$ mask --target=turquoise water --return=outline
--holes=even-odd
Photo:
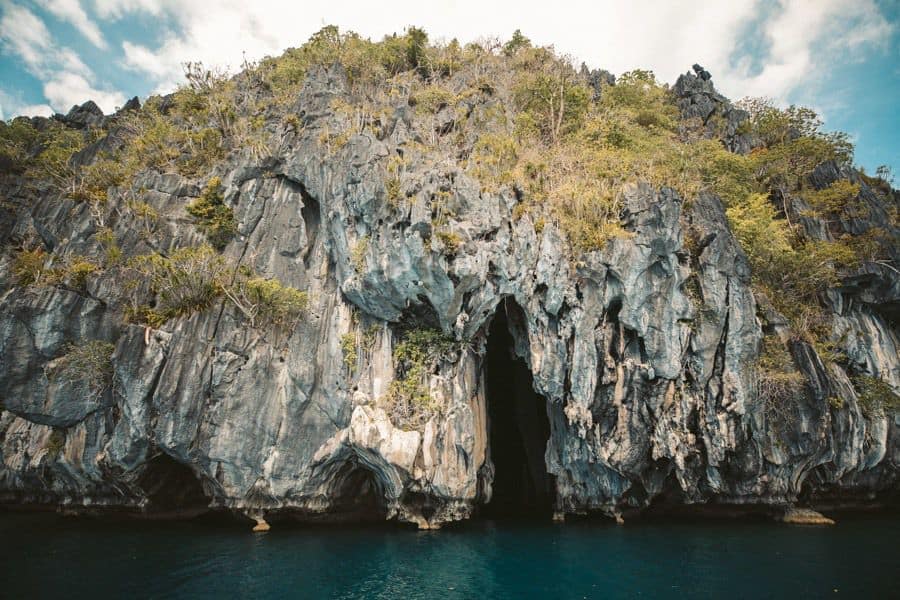
[[[591,522],[555,524],[483,522],[434,533],[395,528],[291,528],[255,535],[240,527],[191,523],[145,523],[78,520],[43,514],[0,514],[0,597],[9,598],[377,598],[711,598],[900,598],[900,518],[896,515],[845,518],[831,528],[789,526],[763,522],[644,522],[622,525]]]

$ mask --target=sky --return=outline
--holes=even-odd
[[[900,186],[900,0],[625,0],[574,0],[493,2],[462,0],[390,0],[355,2],[340,0],[0,0],[0,119],[65,111],[91,98],[108,113],[131,97],[171,91],[182,81],[182,63],[193,60],[237,71],[245,58],[252,61],[302,43],[327,23],[376,39],[412,25],[423,27],[433,40],[458,38],[463,43],[490,37],[508,38],[518,28],[536,44],[549,45],[581,62],[618,74],[635,68],[652,69],[661,81],[672,83],[695,62],[709,70],[718,89],[728,97],[765,96],[784,106],[794,103],[813,107],[823,117],[826,129],[847,131],[857,145],[856,162],[872,173],[881,163],[891,166]]]

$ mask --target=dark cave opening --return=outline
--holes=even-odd
[[[524,316],[521,309],[508,299],[501,304],[490,326],[485,364],[485,373],[489,434],[489,449],[494,468],[493,494],[491,500],[483,509],[483,514],[491,518],[533,516],[549,516],[552,512],[555,488],[554,478],[547,472],[545,458],[546,445],[551,435],[546,400],[534,390],[531,372],[524,360],[515,355],[513,337],[510,332],[511,325],[524,332]]]
[[[178,462],[166,454],[161,454],[147,463],[143,472],[137,482],[139,487],[144,491],[150,502],[148,509],[153,512],[187,511],[196,512],[204,512],[208,507],[211,499],[206,495],[200,482],[188,466]]]
[[[339,482],[336,490],[335,499],[331,513],[338,520],[368,521],[366,520],[381,521],[387,516],[383,499],[383,490],[372,470],[362,465],[356,459],[345,463],[341,466],[336,476]]]

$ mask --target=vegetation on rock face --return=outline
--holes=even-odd
[[[176,250],[169,256],[155,254],[138,256],[131,260],[129,266],[140,280],[146,280],[158,300],[156,306],[152,308],[145,306],[135,308],[134,316],[153,325],[159,325],[169,319],[204,310],[221,295],[223,286],[227,281],[230,274],[226,261],[211,246],[202,246],[194,248],[184,248]]]
[[[356,370],[358,362],[360,358],[360,348],[365,353],[370,352],[375,345],[376,337],[378,330],[378,325],[372,325],[364,330],[361,330],[355,326],[358,325],[356,315],[353,317],[354,329],[341,336],[340,341],[344,364],[347,369],[351,374]]]
[[[45,448],[49,457],[53,460],[56,460],[64,448],[66,439],[64,431],[59,429],[53,429],[49,435],[46,442]]]
[[[74,255],[58,258],[59,265],[51,265],[53,255],[47,253],[39,247],[32,250],[22,249],[16,255],[13,263],[12,272],[16,283],[23,286],[60,285],[80,292],[84,291],[88,278],[100,270],[100,266],[82,256]]]
[[[257,276],[249,269],[242,267],[237,268],[210,246],[177,249],[169,256],[154,254],[137,256],[130,261],[128,267],[132,277],[130,286],[137,298],[140,294],[140,284],[146,280],[155,299],[154,307],[134,301],[129,310],[131,319],[158,327],[168,320],[204,310],[222,297],[227,298],[247,319],[251,327],[262,326],[290,327],[304,311],[308,303],[308,293],[285,285],[276,279],[268,279]]]
[[[84,397],[99,398],[112,386],[113,372],[112,355],[115,349],[114,344],[100,340],[85,341],[68,346],[66,353],[59,359],[55,371],[55,376],[73,386]]]
[[[395,371],[395,378],[390,384],[387,392],[381,400],[395,423],[402,427],[419,427],[433,415],[440,411],[440,405],[432,398],[429,386],[429,376],[440,361],[447,359],[457,348],[458,344],[450,337],[437,330],[431,329],[414,329],[404,333],[403,338],[394,346],[393,355]]]
[[[233,210],[224,203],[221,180],[217,177],[213,177],[207,184],[200,197],[186,207],[187,212],[195,218],[199,228],[203,231],[212,247],[222,250],[237,231],[237,225],[235,221]]]
[[[860,407],[867,416],[878,416],[890,412],[900,411],[900,395],[894,392],[890,385],[882,379],[874,376],[866,375],[859,375],[852,380],[858,395]]]
[[[773,336],[766,336],[763,340],[763,345],[757,365],[759,396],[765,408],[767,416],[771,422],[776,423],[788,421],[791,408],[800,399],[807,395],[807,384],[804,377],[797,368],[792,357],[779,339]]]
[[[285,327],[292,326],[308,306],[308,293],[284,285],[276,279],[268,279],[254,276],[245,270],[229,285],[223,286],[222,291],[249,320],[252,327],[258,324],[275,325]]]

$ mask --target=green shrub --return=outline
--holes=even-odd
[[[449,358],[452,353],[457,350],[458,344],[450,337],[437,330],[431,329],[414,329],[406,332],[401,341],[394,347],[393,356],[396,375],[382,400],[395,422],[402,427],[420,427],[440,409],[430,395],[427,378],[433,368],[441,361]]]
[[[212,246],[220,250],[224,248],[237,231],[237,226],[232,209],[224,204],[224,198],[220,177],[212,177],[200,196],[186,207],[186,211],[195,218],[199,229],[203,232]]]
[[[363,236],[352,246],[350,258],[352,266],[357,273],[361,274],[365,271],[369,246],[369,236]]]
[[[554,55],[552,51],[544,48],[520,48],[516,56],[518,71],[513,93],[516,107],[520,114],[519,120],[520,130],[533,128],[547,143],[555,143],[563,136],[576,130],[582,123],[589,106],[592,92],[581,80],[568,61]]]
[[[100,269],[99,265],[82,256],[68,256],[61,277],[66,284],[76,290],[84,290],[87,282],[88,277],[98,272]]]
[[[900,411],[900,397],[887,382],[880,378],[868,375],[861,375],[853,378],[853,384],[858,396],[860,407],[867,416],[877,416]]]
[[[125,161],[107,158],[102,158],[82,168],[73,175],[73,183],[67,195],[74,200],[87,202],[93,204],[101,204],[106,202],[109,188],[119,186],[129,181],[134,175]]]
[[[850,203],[858,194],[860,190],[860,186],[845,179],[841,179],[833,183],[828,187],[821,190],[807,190],[801,193],[801,197],[806,201],[815,212],[824,215],[831,213],[838,213],[850,204]]]
[[[69,129],[62,124],[52,123],[39,135],[41,150],[33,159],[29,172],[29,176],[39,179],[50,179],[59,190],[65,190],[72,186],[75,175],[75,170],[70,161],[73,154],[83,148],[86,142],[85,136],[81,131]]]
[[[33,152],[37,149],[40,135],[27,118],[17,118],[8,122],[0,121],[0,160],[6,161],[11,171],[22,173],[26,170],[31,162]]]
[[[415,92],[410,98],[409,103],[415,106],[418,112],[429,114],[434,114],[438,112],[443,108],[454,104],[456,100],[456,96],[448,89],[440,85],[431,84]]]
[[[448,52],[436,53],[428,44],[427,34],[420,28],[410,27],[404,35],[388,35],[380,42],[373,42],[353,32],[341,32],[336,26],[330,25],[321,29],[299,48],[290,48],[278,57],[263,59],[256,69],[256,74],[273,90],[278,101],[288,102],[304,80],[309,70],[317,66],[329,67],[337,62],[343,66],[353,89],[362,89],[380,84],[390,77],[404,71],[415,69],[424,74],[432,70],[439,72],[453,65],[452,58],[453,48]],[[434,64],[428,64],[432,56]]]
[[[42,285],[47,286],[64,284],[78,291],[83,291],[88,277],[98,271],[100,267],[85,257],[74,255],[68,256],[54,267],[50,266],[52,255],[48,255],[42,248],[31,250],[22,250],[16,254],[12,268],[13,278],[17,285],[26,286],[33,285],[38,286]]]
[[[522,34],[521,30],[516,29],[513,34],[510,40],[503,45],[503,52],[506,56],[513,57],[519,50],[531,47],[531,41]]]
[[[308,306],[308,296],[306,292],[284,285],[276,279],[267,279],[259,277],[247,277],[239,271],[235,282],[223,288],[224,293],[242,312],[250,321],[251,326],[263,325],[292,326]]]
[[[780,217],[768,198],[761,194],[752,194],[745,203],[732,205],[726,212],[731,228],[749,258],[755,288],[767,296],[777,310],[787,317],[801,336],[814,333],[811,328],[827,329],[820,321],[823,317],[817,294],[838,283],[838,268],[855,265],[859,259],[852,247],[842,241],[831,242],[795,240],[786,220]],[[808,340],[814,344],[820,337],[813,334]]]
[[[357,349],[357,333],[352,331],[342,335],[340,340],[344,364],[348,371],[352,374],[356,368],[358,362],[359,356]]]
[[[444,252],[449,256],[455,256],[463,242],[462,238],[457,232],[442,230],[438,230],[434,234],[444,247]]]
[[[160,216],[158,211],[152,206],[145,201],[131,200],[126,203],[127,208],[130,210],[133,220],[140,228],[140,234],[143,239],[149,239],[156,229]]]
[[[145,168],[165,172],[175,169],[176,163],[182,156],[182,147],[185,143],[187,133],[178,127],[168,118],[159,113],[154,103],[148,102],[142,110],[128,115],[121,122],[122,132],[127,137],[126,151],[122,159],[129,164],[129,170],[135,172]]]
[[[122,259],[123,254],[112,229],[105,227],[98,230],[94,237],[104,247],[104,265],[109,268],[119,263]]]
[[[28,250],[24,249],[16,254],[13,264],[12,271],[14,279],[17,285],[25,286],[32,285],[39,285],[45,283],[49,278],[52,282],[55,278],[46,265],[47,261],[47,256],[44,250],[40,248],[32,250]]]
[[[138,256],[129,261],[129,265],[134,275],[149,282],[150,289],[158,298],[158,303],[155,309],[157,315],[165,320],[203,310],[222,295],[224,285],[231,273],[225,261],[212,247],[206,245],[193,248],[184,248],[176,250],[168,257],[156,254]]]
[[[247,267],[235,267],[209,245],[179,249],[166,256],[155,254],[138,256],[129,261],[130,289],[138,294],[144,281],[149,282],[149,289],[157,298],[156,306],[152,307],[135,298],[128,310],[128,319],[157,328],[170,319],[204,310],[223,296],[242,312],[252,327],[278,326],[290,329],[308,306],[308,293],[286,286],[276,279],[269,279],[256,276]]]
[[[392,206],[397,206],[402,198],[401,184],[400,177],[393,175],[386,179],[385,184],[385,193],[387,202]]]
[[[513,183],[513,172],[518,160],[517,145],[515,139],[511,136],[492,133],[485,133],[480,136],[474,146],[469,161],[469,169],[472,174],[481,181],[483,185],[491,183],[494,188]]]

